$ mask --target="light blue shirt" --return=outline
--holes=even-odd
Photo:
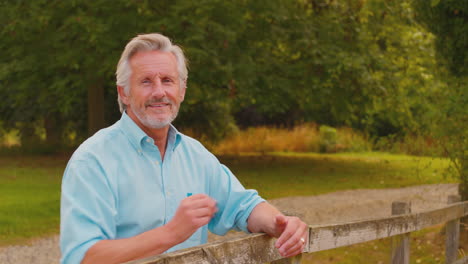
[[[206,243],[208,230],[221,236],[231,229],[247,231],[247,219],[255,206],[264,200],[253,190],[246,190],[231,172],[197,141],[178,132],[174,127],[170,126],[166,151],[163,162],[158,149],[154,144],[153,139],[148,136],[124,113],[119,121],[110,127],[101,130],[87,140],[75,151],[66,168],[62,182],[60,243],[62,256],[61,263],[80,263],[88,249],[99,240],[127,238],[166,224],[174,216],[180,201],[192,194],[204,193],[215,199],[219,210],[208,224],[197,231],[186,241],[173,247],[169,251],[190,247]]]

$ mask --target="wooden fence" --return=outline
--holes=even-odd
[[[446,264],[468,264],[468,256],[456,261],[460,231],[460,218],[468,215],[468,201],[460,202],[458,196],[449,196],[449,206],[439,209],[417,213],[411,213],[410,203],[394,202],[392,206],[392,216],[384,218],[329,225],[310,226],[308,242],[303,253],[311,253],[384,238],[392,237],[391,264],[408,264],[410,255],[409,248],[409,236],[412,232],[436,225],[446,223]],[[161,264],[184,263],[200,263],[204,264],[215,263],[300,263],[301,255],[291,258],[282,258],[274,246],[275,239],[263,234],[255,234],[241,238],[233,239],[221,242],[216,242],[130,262],[127,264]]]

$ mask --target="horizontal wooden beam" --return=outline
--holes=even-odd
[[[423,229],[432,226],[463,217],[468,215],[468,201],[466,201],[435,210],[424,212],[391,217],[340,224],[320,226],[310,226],[309,231],[309,243],[303,252],[313,252],[351,245],[411,232]],[[127,264],[161,264],[184,263],[198,263],[202,264],[217,263],[262,263],[271,262],[282,258],[274,246],[275,239],[263,234],[255,234],[246,237],[211,243],[195,247],[164,254],[130,262]]]
[[[235,239],[211,243],[203,245],[156,256],[130,262],[127,264],[155,264],[190,263],[210,264],[211,263],[263,263],[278,260],[283,258],[274,246],[275,239],[265,234],[255,234],[249,236]]]
[[[453,264],[468,264],[468,256],[464,257],[452,263]]]
[[[425,212],[368,220],[349,223],[321,226],[311,226],[309,252],[314,252],[341,247],[384,238],[416,231],[462,217],[468,215],[468,202],[458,203],[442,208]]]

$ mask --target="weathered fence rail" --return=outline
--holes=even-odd
[[[392,263],[405,264],[409,262],[409,233],[440,224],[447,223],[446,263],[468,263],[468,256],[455,262],[459,236],[459,230],[457,226],[461,217],[468,216],[468,201],[463,202],[457,202],[440,209],[411,214],[408,204],[403,204],[394,203],[393,207],[403,207],[402,211],[398,209],[393,210],[393,214],[399,214],[384,218],[329,225],[313,225],[309,227],[309,240],[303,252],[308,253],[341,247],[384,238],[392,237],[397,238],[392,253]],[[255,234],[246,237],[211,243],[200,246],[139,260],[128,262],[128,264],[161,264],[184,263],[269,263],[300,263],[300,257],[285,259],[281,257],[274,246],[275,239],[263,234]],[[454,198],[449,198],[449,202],[455,202]]]

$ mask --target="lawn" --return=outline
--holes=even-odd
[[[454,180],[444,176],[444,170],[448,164],[446,160],[379,153],[316,154],[275,153],[267,155],[246,154],[238,156],[221,156],[220,160],[229,166],[247,188],[255,188],[266,198],[270,199],[288,196],[313,195],[341,190],[364,188],[385,188],[444,182],[454,182]],[[68,156],[0,156],[0,246],[12,244],[22,243],[32,238],[59,233],[59,206],[61,177],[67,161]]]
[[[299,153],[277,153],[269,155],[246,154],[239,156],[224,156],[219,159],[231,169],[246,188],[256,188],[264,198],[270,199],[291,196],[301,196],[314,195],[342,190],[373,188],[395,188],[416,185],[449,182],[456,182],[452,178],[447,176],[446,169],[449,164],[447,160],[424,157],[419,157],[381,153],[353,153],[331,154]]]
[[[0,245],[21,243],[28,239],[54,233],[58,233],[59,229],[60,188],[61,178],[67,159],[64,157],[26,157],[22,156],[10,157],[1,156],[0,159]]]

